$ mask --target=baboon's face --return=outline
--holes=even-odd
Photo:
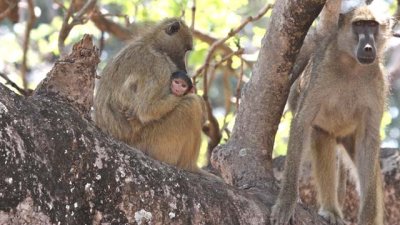
[[[173,19],[168,19],[159,25],[158,31],[155,35],[157,36],[156,42],[156,48],[169,56],[178,69],[186,72],[186,65],[185,61],[187,52],[193,49],[193,41],[192,34],[189,27],[180,19],[172,18]]]
[[[361,64],[366,65],[374,63],[382,54],[385,47],[385,43],[389,32],[388,25],[388,20],[384,19],[379,16],[374,14],[368,6],[360,7],[348,13],[340,15],[339,19],[338,40],[338,47],[340,51],[345,52]]]
[[[358,42],[358,44],[355,50],[357,60],[362,64],[370,64],[374,62],[376,58],[377,51],[376,50],[376,44],[375,40],[379,32],[379,22],[372,20],[360,20],[352,22],[352,26],[355,37]]]

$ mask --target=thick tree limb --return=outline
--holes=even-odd
[[[294,64],[290,79],[292,83],[299,77],[308,63],[312,55],[315,51],[324,38],[332,36],[333,32],[335,32],[341,8],[341,1],[333,0],[327,0],[325,6],[322,11],[320,15],[320,19],[315,29],[310,29],[306,37],[299,53]]]
[[[266,205],[242,191],[238,191],[226,185],[207,180],[194,174],[186,173],[152,160],[126,145],[113,140],[83,118],[74,110],[51,96],[36,96],[29,99],[25,99],[12,93],[3,86],[0,86],[1,99],[0,108],[0,147],[0,161],[2,166],[0,174],[0,224],[48,224],[52,223],[71,224],[127,223],[134,224],[152,221],[156,224],[197,224],[201,222],[209,224],[251,224],[251,220],[256,220],[262,223],[267,220],[268,209]],[[30,210],[24,211],[28,202]],[[29,221],[23,220],[30,217]]]
[[[73,47],[73,53],[58,62],[31,98],[23,98],[0,84],[0,224],[141,224],[268,224],[269,208],[274,201],[269,192],[238,190],[226,184],[177,169],[149,158],[142,153],[106,135],[85,118],[87,107],[90,103],[91,95],[76,96],[79,89],[91,92],[98,60],[98,50],[93,45],[90,36],[85,36],[82,41]],[[309,224],[325,224],[316,216],[300,208],[297,212],[301,222]],[[71,82],[66,88],[67,80]],[[66,77],[62,78],[63,71]]]

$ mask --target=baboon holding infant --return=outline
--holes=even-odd
[[[382,117],[386,105],[387,89],[386,79],[381,64],[385,42],[389,34],[389,28],[388,21],[378,19],[368,6],[363,6],[340,16],[337,33],[332,37],[328,37],[326,42],[321,44],[321,48],[315,54],[306,68],[302,76],[292,88],[291,99],[297,100],[297,104],[292,103],[295,109],[294,117],[292,121],[283,181],[280,193],[271,213],[271,224],[278,225],[288,224],[290,219],[293,215],[298,196],[298,182],[300,162],[302,155],[303,148],[310,148],[314,175],[318,192],[319,212],[330,224],[345,225],[337,192],[343,191],[338,180],[338,171],[337,148],[337,144],[343,145],[356,167],[360,184],[360,204],[358,224],[363,225],[384,225],[384,218],[383,193],[379,161],[380,139],[379,131]],[[297,89],[299,96],[295,97]]]
[[[185,53],[192,49],[192,35],[190,30],[181,19],[172,18],[163,21],[141,37],[128,45],[109,61],[103,72],[97,88],[94,104],[94,118],[97,125],[104,131],[134,147],[139,149],[156,159],[193,172],[205,173],[197,167],[196,162],[199,154],[202,125],[205,119],[204,104],[202,98],[192,93],[181,96],[175,96],[170,89],[172,73],[179,70],[186,71],[185,60]]]

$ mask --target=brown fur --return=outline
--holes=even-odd
[[[192,48],[192,35],[189,28],[180,19],[166,19],[143,36],[125,47],[114,59],[109,62],[103,72],[97,88],[95,100],[95,121],[100,128],[117,138],[139,149],[156,159],[187,170],[202,173],[196,165],[200,146],[202,119],[204,113],[202,109],[204,103],[201,97],[193,94],[177,97],[170,93],[170,77],[173,72],[179,70],[186,70],[184,61],[185,53]]]
[[[271,224],[286,224],[292,216],[298,195],[298,186],[299,166],[303,148],[310,146],[320,206],[319,214],[325,218],[332,224],[344,224],[340,204],[342,200],[343,187],[338,187],[338,179],[343,184],[343,177],[338,178],[336,149],[338,144],[343,144],[355,163],[360,181],[361,193],[361,199],[359,217],[359,224],[366,225],[384,225],[382,184],[380,173],[379,158],[380,140],[379,129],[386,102],[387,87],[381,63],[382,52],[388,32],[386,24],[376,19],[368,7],[361,7],[349,13],[343,17],[342,25],[335,36],[326,40],[321,46],[325,46],[316,53],[307,67],[301,79],[295,85],[290,96],[291,108],[296,110],[291,126],[284,178],[281,190],[271,215]],[[361,64],[357,61],[356,50],[359,41],[352,31],[352,23],[356,20],[375,20],[380,23],[379,32],[375,41],[377,50],[377,57],[372,64]]]

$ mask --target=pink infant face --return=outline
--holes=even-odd
[[[172,93],[176,96],[181,96],[185,95],[188,91],[188,86],[186,82],[182,79],[176,78],[172,80],[171,85],[171,89]]]

